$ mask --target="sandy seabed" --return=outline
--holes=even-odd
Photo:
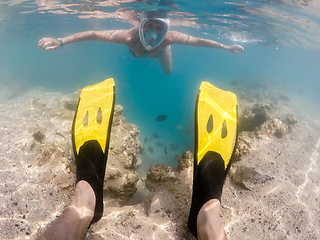
[[[225,182],[222,200],[221,214],[227,238],[232,239],[320,239],[319,183],[320,177],[320,122],[318,118],[293,107],[292,99],[275,91],[265,90],[262,95],[260,90],[238,94],[239,102],[239,139],[236,155],[232,162]],[[4,87],[0,92],[0,158],[1,162],[0,167],[0,239],[35,239],[59,216],[70,201],[74,192],[75,166],[71,143],[71,126],[77,101],[78,93],[67,95],[56,93],[49,93],[37,88],[21,96],[9,88]],[[158,165],[151,168],[146,176],[138,172],[142,161],[139,154],[143,146],[139,139],[139,128],[132,124],[127,123],[122,113],[123,108],[118,105],[114,116],[105,184],[105,211],[102,219],[88,230],[84,239],[194,239],[187,229],[186,224],[191,201],[193,166],[193,155],[189,152],[182,154],[175,168]]]

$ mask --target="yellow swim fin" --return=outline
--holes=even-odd
[[[77,169],[76,176],[76,182],[83,180],[87,181],[90,184],[94,191],[96,196],[96,204],[94,217],[91,223],[96,222],[102,217],[103,211],[103,187],[110,137],[115,101],[115,86],[113,78],[109,78],[102,82],[92,86],[85,87],[81,92],[79,99],[77,110],[75,114],[72,129],[72,140]]]
[[[74,120],[74,124],[73,129],[75,150],[78,155],[81,146],[86,142],[90,140],[97,140],[104,153],[106,152],[106,145],[110,137],[107,133],[111,127],[112,117],[114,107],[115,93],[115,88],[114,79],[110,78],[98,84],[91,86],[85,87],[81,92],[79,100],[78,107]]]
[[[202,82],[197,96],[195,112],[195,141],[194,168],[193,189],[191,206],[188,221],[188,227],[191,233],[197,238],[197,220],[198,214],[203,205],[213,198],[221,201],[222,190],[226,175],[226,169],[234,151],[237,140],[237,99],[235,94],[217,88],[206,82]]]
[[[237,138],[237,100],[236,95],[231,92],[225,91],[215,87],[207,82],[202,82],[198,94],[196,103],[195,124],[195,149],[196,163],[199,164],[200,162],[207,153],[211,151],[220,154],[224,162],[226,168],[231,158]]]

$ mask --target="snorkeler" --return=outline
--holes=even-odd
[[[140,21],[139,26],[131,29],[125,30],[90,31],[81,32],[62,38],[55,39],[53,38],[42,38],[38,44],[39,48],[46,50],[52,50],[57,49],[66,44],[83,41],[99,41],[124,44],[124,45],[128,46],[131,53],[136,58],[146,57],[157,58],[158,56],[163,72],[168,75],[172,73],[171,44],[177,44],[213,48],[218,48],[226,50],[233,53],[238,53],[244,50],[242,46],[236,44],[229,46],[207,39],[198,38],[176,31],[169,31],[170,20],[166,16],[162,16],[154,11],[148,11],[146,12],[141,12],[139,17]]]

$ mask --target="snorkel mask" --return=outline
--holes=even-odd
[[[169,27],[169,20],[164,18],[159,18],[150,16],[150,17],[144,12],[143,11],[140,15],[139,36],[141,42],[147,51],[149,51],[159,46],[164,39]]]

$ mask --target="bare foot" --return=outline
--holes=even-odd
[[[221,240],[225,239],[225,236],[221,219],[220,218],[220,204],[219,200],[215,199],[211,199],[203,205],[199,212],[197,219],[197,225],[198,239],[201,240]]]
[[[80,219],[86,218],[87,217],[92,219],[94,214],[96,199],[95,194],[89,183],[83,180],[80,180],[76,185],[74,196],[73,200],[67,208],[71,208],[76,210],[78,213],[80,217]]]
[[[84,238],[85,234],[90,223],[93,220],[96,199],[95,198],[95,194],[89,183],[81,179],[76,185],[74,196],[72,201],[66,208],[63,212],[61,216],[55,220],[51,227],[44,232],[37,240],[60,240],[69,239],[80,240]]]

